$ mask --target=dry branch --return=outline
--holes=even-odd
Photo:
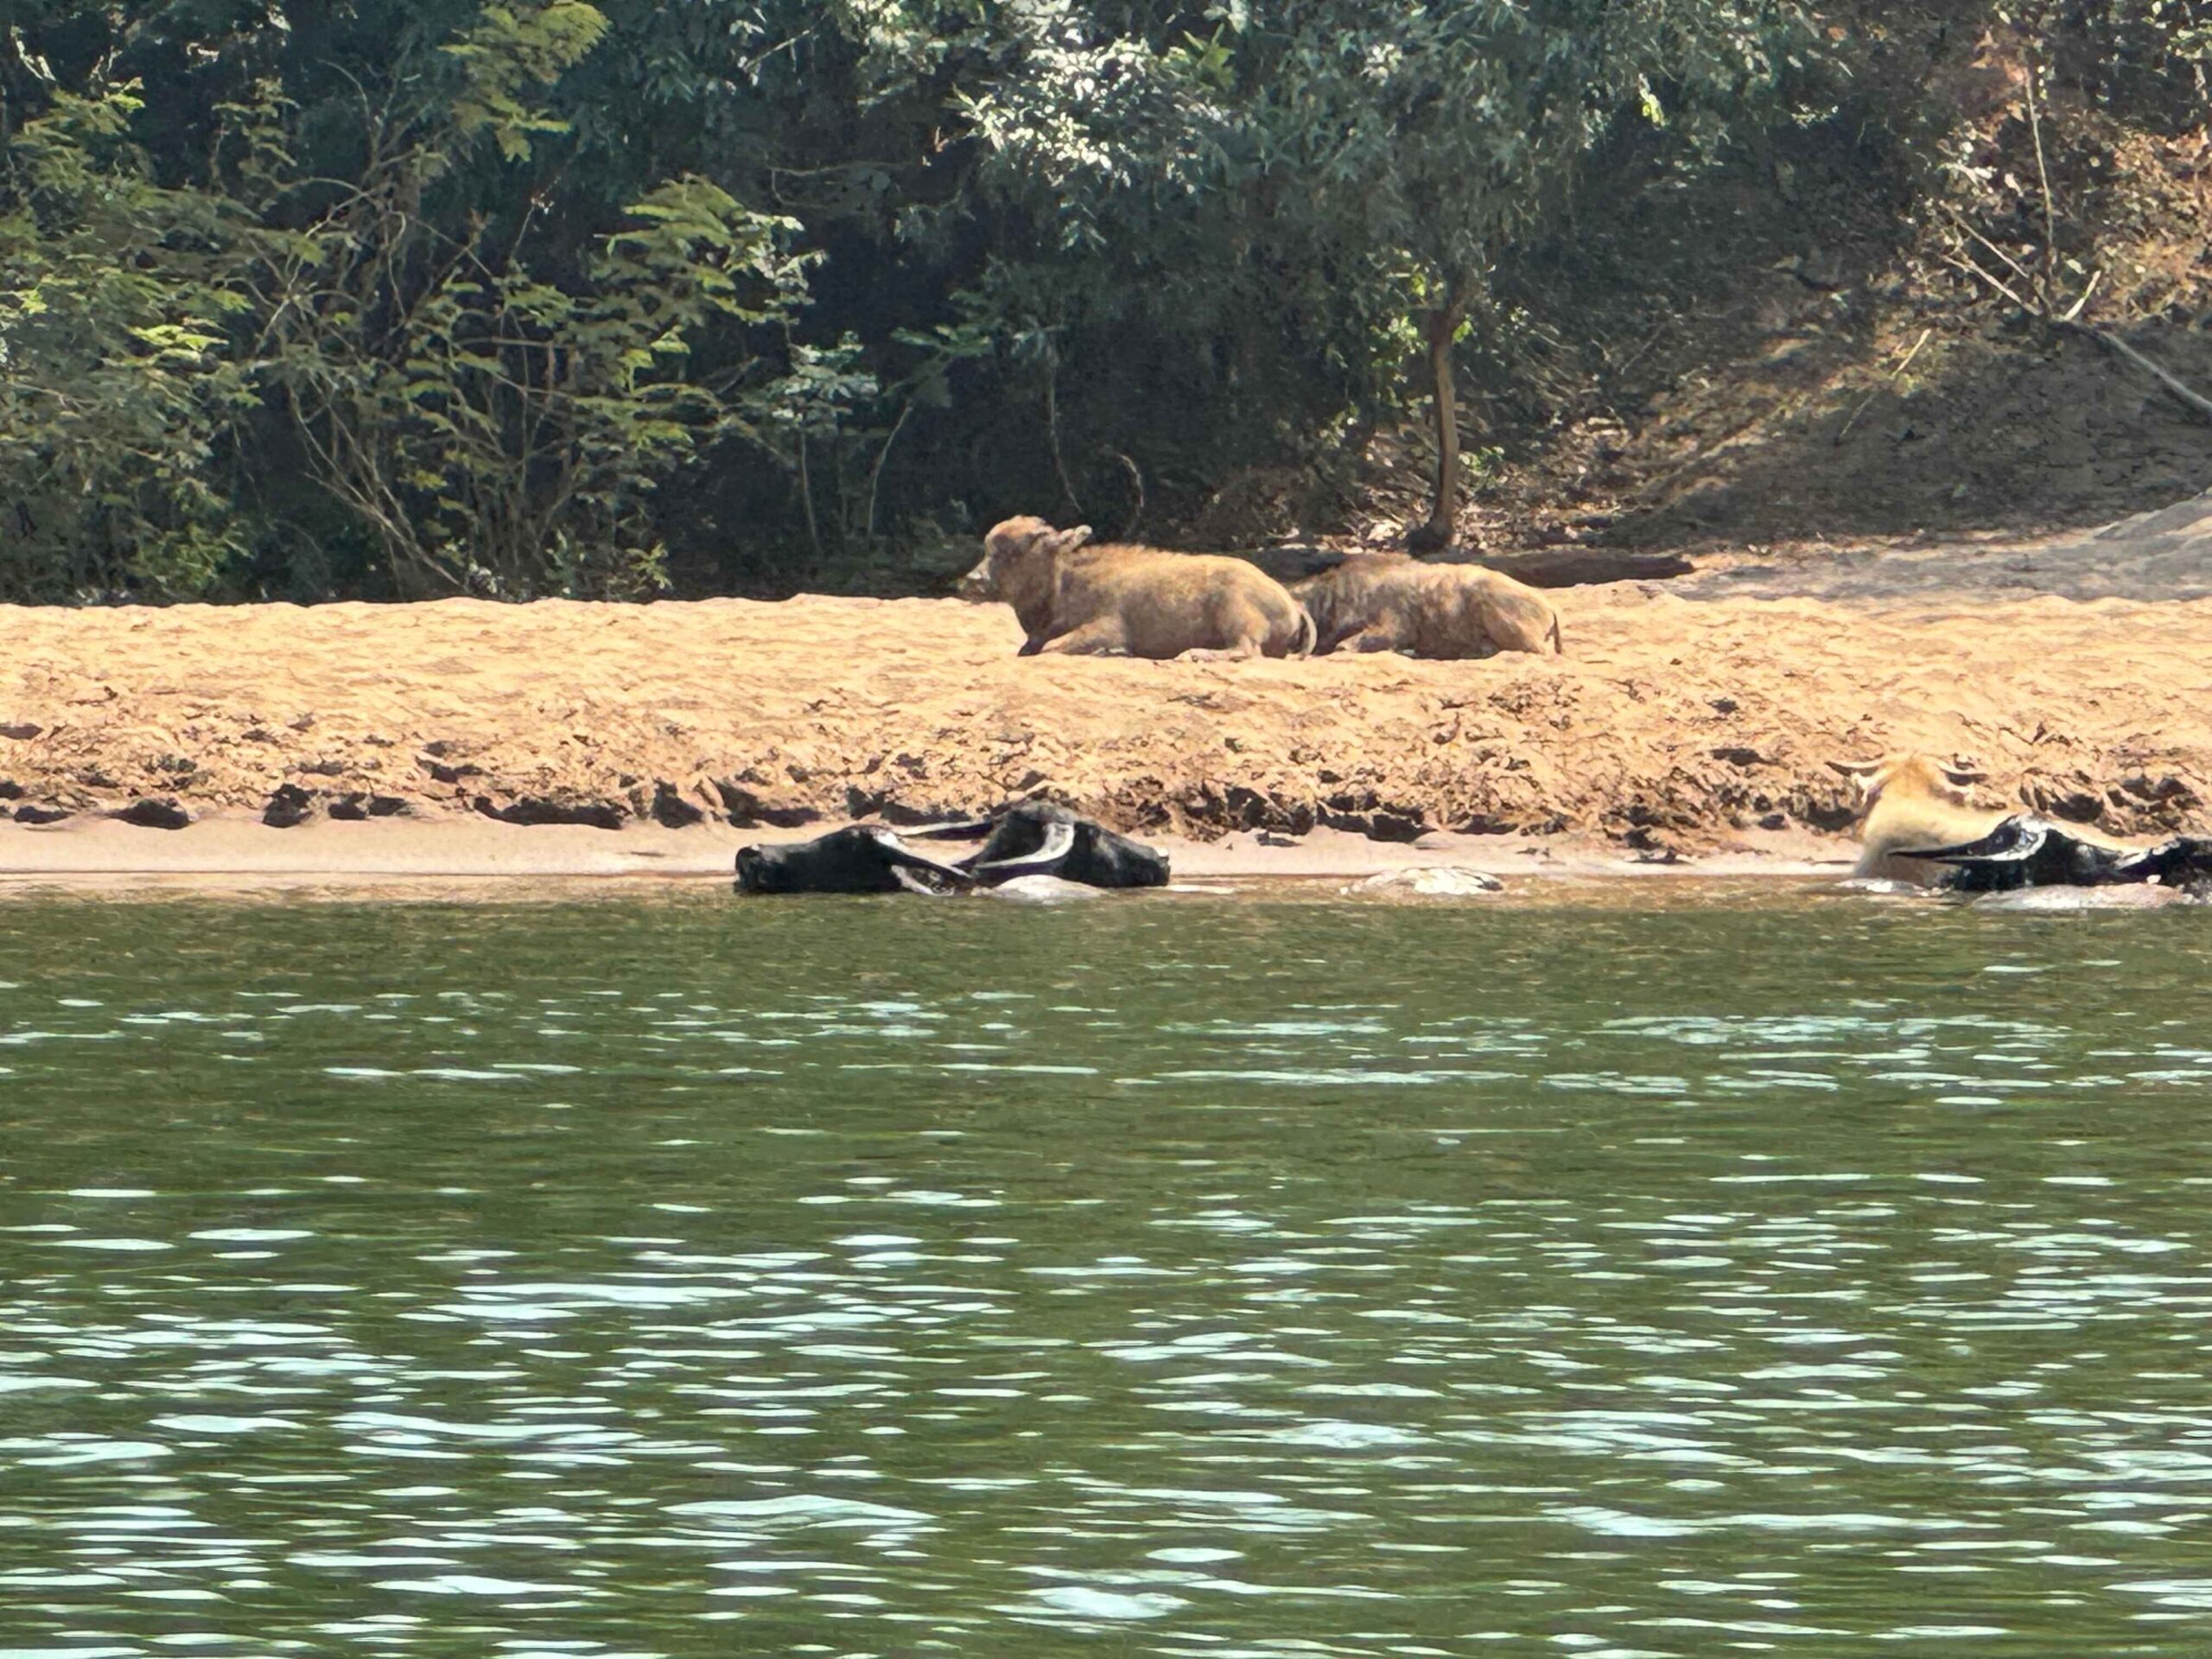
[[[2169,392],[2198,415],[2212,421],[2212,402],[2143,353],[2107,328],[2075,320],[2088,293],[2065,316],[2056,316],[2028,304],[2009,286],[1970,259],[1946,255],[1947,262],[1975,276],[2030,314],[2038,316],[2053,329],[2093,339],[2115,355],[2153,375]]]
[[[1834,444],[1840,447],[1846,437],[1883,390],[1878,384],[1853,410],[1834,438]],[[1925,329],[1901,362],[1890,373],[1888,378],[1892,382],[1902,377],[1932,336],[1934,330],[1932,327]]]
[[[2152,374],[2178,400],[2205,418],[2212,420],[2212,400],[2197,392],[2134,346],[2107,329],[2063,318],[2052,319],[2053,326],[2066,332],[2086,335],[2097,340],[2110,352]]]

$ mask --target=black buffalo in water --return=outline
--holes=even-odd
[[[1951,866],[1942,885],[1948,890],[1978,893],[2008,892],[2036,887],[2100,887],[2154,884],[2197,892],[2212,892],[2212,839],[2183,836],[2146,849],[2114,848],[2083,840],[2038,816],[2020,814],[2005,817],[1988,834],[1974,842],[1904,855]]]
[[[885,827],[868,825],[838,830],[810,842],[741,849],[736,861],[736,887],[745,893],[946,893],[995,887],[1024,877],[1046,876],[1093,887],[1164,887],[1170,877],[1166,856],[1051,803],[1029,802],[984,819],[925,827],[905,837]],[[983,839],[982,848],[954,863],[937,860],[906,844],[908,839]]]
[[[1093,887],[1120,888],[1166,886],[1170,877],[1168,857],[1052,803],[1025,802],[982,820],[934,826],[915,832],[926,838],[967,839],[986,836],[984,847],[958,864],[982,880],[998,882],[1024,875],[1049,875]]]
[[[977,879],[963,869],[909,848],[890,829],[867,825],[841,830],[805,842],[741,848],[735,857],[737,890],[752,893],[946,892],[975,887]]]

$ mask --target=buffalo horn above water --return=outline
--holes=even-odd
[[[965,869],[910,849],[894,832],[880,826],[864,825],[838,830],[805,842],[741,848],[736,856],[736,886],[741,892],[758,893],[855,893],[909,891],[928,893],[975,887],[977,880]]]
[[[2118,849],[2085,841],[2038,816],[2018,814],[2005,817],[1980,839],[1953,846],[1913,851],[1901,855],[1951,866],[1943,886],[1956,892],[2005,892],[2037,887],[2098,887],[2156,882],[2177,886],[2212,882],[2212,841],[2184,836],[2146,849]]]
[[[1052,803],[1026,802],[985,819],[935,825],[901,836],[880,825],[866,825],[835,831],[809,842],[743,848],[736,856],[737,887],[746,893],[872,893],[907,891],[934,893],[1001,885],[1023,876],[1052,875],[1082,885],[1111,888],[1165,886],[1170,876],[1166,856]],[[936,860],[906,845],[907,839],[972,839],[985,837],[984,846],[956,864]]]

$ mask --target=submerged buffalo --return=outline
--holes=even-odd
[[[1950,846],[1916,850],[1900,855],[1949,867],[1941,885],[1952,891],[1993,893],[2047,887],[2107,887],[2152,884],[2212,894],[2212,839],[2183,836],[2149,848],[2125,849],[2084,839],[2040,817],[2020,814],[2006,817],[1978,839]]]
[[[1946,766],[1927,754],[1904,752],[1867,762],[1828,761],[1830,768],[1852,779],[1859,791],[1861,854],[1853,871],[1853,878],[1888,880],[1934,887],[1946,873],[1908,849],[1969,842],[1989,833],[2003,817],[2001,811],[1974,806],[1968,789],[1985,779],[1980,772]]]
[[[913,850],[890,830],[872,824],[840,830],[805,842],[741,848],[735,857],[737,890],[752,893],[944,892],[975,887],[977,879],[957,866]]]
[[[1165,886],[1170,877],[1167,856],[1051,803],[1029,802],[983,819],[931,826],[910,832],[912,839],[983,839],[982,848],[955,863],[932,858],[887,828],[868,824],[836,831],[806,842],[741,848],[736,859],[736,886],[741,892],[757,893],[917,892],[934,894],[996,887],[1024,878],[1046,876],[1090,887],[1118,888]]]
[[[1116,888],[1166,886],[1171,874],[1167,856],[1050,802],[1025,802],[986,819],[932,827],[915,833],[931,838],[969,839],[987,836],[982,849],[958,864],[979,880],[995,882],[1025,875],[1049,875],[1092,887]]]

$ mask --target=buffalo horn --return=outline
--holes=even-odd
[[[2032,858],[2041,849],[2048,833],[2046,826],[2012,817],[2002,821],[1988,834],[1976,841],[1945,848],[1921,850],[1898,850],[1898,855],[1939,862],[2022,862]]]
[[[906,872],[917,869],[929,871],[966,887],[976,886],[976,877],[954,865],[930,857],[905,845],[899,836],[887,830],[871,827],[868,832],[887,855],[895,876],[905,885],[913,887]]]
[[[1074,849],[1076,831],[1072,824],[1055,822],[1046,824],[1043,842],[1035,852],[1020,856],[975,865],[975,874],[996,879],[1009,879],[1023,875],[1054,874]]]
[[[994,827],[993,819],[988,817],[929,824],[909,829],[906,833],[912,838],[932,839],[973,840],[986,837]]]

